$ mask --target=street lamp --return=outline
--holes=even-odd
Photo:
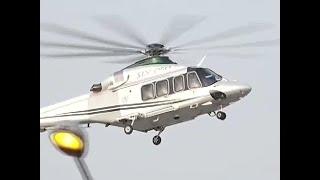
[[[83,158],[86,156],[88,149],[88,141],[86,137],[87,137],[84,131],[83,131],[77,126],[62,126],[57,128],[49,134],[49,137],[51,142],[57,150],[61,152],[66,155],[73,157],[78,168],[84,180],[92,180],[92,176],[91,176],[87,166]]]

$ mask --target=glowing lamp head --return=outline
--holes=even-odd
[[[50,139],[53,144],[57,149],[70,156],[79,157],[83,156],[84,152],[85,152],[86,144],[83,134],[80,133],[75,131],[63,129],[59,130],[57,130],[51,133],[50,135]]]

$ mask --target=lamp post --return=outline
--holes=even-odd
[[[86,164],[84,160],[85,155],[86,156],[88,149],[88,143],[85,132],[81,130],[78,126],[62,126],[51,132],[49,135],[50,140],[56,149],[66,155],[73,157],[78,168],[84,180],[91,180],[93,179]]]

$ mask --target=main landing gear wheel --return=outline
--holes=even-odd
[[[133,126],[129,125],[127,125],[124,127],[124,131],[127,135],[132,134],[133,130]]]
[[[221,111],[220,111],[216,113],[217,118],[221,120],[225,120],[226,118],[226,113],[225,113]]]
[[[159,145],[161,142],[161,137],[158,135],[157,135],[153,137],[153,144],[155,145]]]

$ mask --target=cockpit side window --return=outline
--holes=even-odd
[[[200,79],[203,86],[204,87],[210,86],[211,85],[223,79],[222,78],[222,77],[211,70],[206,68],[197,68],[196,71]]]
[[[191,72],[187,74],[187,78],[188,86],[189,89],[200,88],[201,86],[201,85],[200,81],[196,72]]]
[[[142,100],[146,101],[145,100],[153,99],[155,98],[154,85],[152,84],[148,84],[143,86],[142,86],[141,90]]]
[[[156,84],[156,93],[157,97],[165,96],[169,94],[169,81],[167,80],[161,80],[163,81],[158,81]]]
[[[184,76],[182,75],[180,76],[174,77],[173,82],[174,88],[174,92],[179,92],[184,90],[185,89],[184,80]]]

